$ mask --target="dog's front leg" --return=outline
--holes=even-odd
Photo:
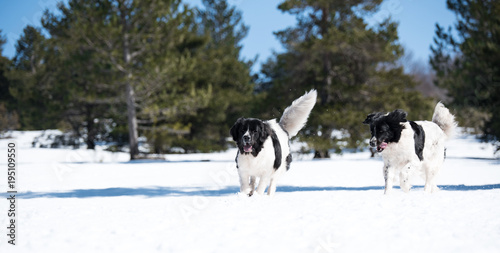
[[[409,181],[409,176],[412,165],[411,163],[407,163],[401,170],[400,175],[400,186],[402,190],[406,193],[407,193],[410,191],[411,187],[411,185]]]
[[[384,194],[388,194],[392,191],[393,185],[394,174],[394,170],[391,166],[387,164],[388,165],[384,165],[384,170],[383,168],[385,184],[385,189]]]
[[[240,192],[249,196],[251,196],[253,193],[253,188],[252,190],[251,185],[249,182],[249,175],[246,173],[240,171],[239,175],[240,179]],[[254,181],[255,183],[255,178]]]
[[[250,193],[247,195],[252,196],[255,190],[256,177],[254,176],[250,176],[250,185],[249,183],[250,189]]]
[[[266,189],[269,184],[270,180],[270,178],[266,176],[260,177],[259,184],[256,191],[257,191],[258,194],[263,195]]]

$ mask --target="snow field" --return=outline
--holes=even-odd
[[[236,150],[213,154],[167,155],[167,161],[151,161],[127,162],[128,154],[99,151],[32,148],[28,145],[30,132],[16,135],[19,158],[18,232],[16,246],[7,245],[6,231],[8,202],[0,199],[0,252],[402,252],[499,252],[500,245],[500,162],[494,158],[491,146],[479,143],[468,135],[449,141],[446,161],[437,182],[442,191],[432,194],[423,193],[423,180],[418,177],[412,178],[416,186],[407,195],[397,188],[388,196],[383,195],[382,159],[370,159],[368,153],[347,154],[326,160],[295,159],[290,169],[278,183],[277,194],[272,198],[265,196],[246,197],[239,194],[239,183],[234,161]],[[6,162],[0,160],[0,191],[4,200]],[[10,140],[0,140],[0,154],[6,154],[6,144]]]

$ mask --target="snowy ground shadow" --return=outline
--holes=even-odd
[[[302,187],[298,186],[278,186],[276,191],[287,192],[312,191],[359,191],[380,190],[384,190],[385,186],[376,186],[354,187],[310,187],[306,186]],[[483,190],[487,190],[500,189],[500,184],[480,185],[466,185],[460,184],[462,185],[438,185],[440,190],[449,191],[466,191]],[[412,186],[412,189],[422,189],[425,187],[422,185]],[[394,186],[394,189],[400,189],[400,186]]]
[[[131,188],[116,188],[94,189],[81,189],[65,192],[28,192],[16,194],[20,199],[48,198],[81,198],[104,197],[138,196],[151,197],[170,197],[193,196],[203,196],[212,197],[236,194],[240,191],[238,186],[229,186],[224,188],[212,190],[208,190],[204,188],[174,187]],[[279,186],[277,189],[278,192],[303,192],[326,191],[358,191],[383,190],[384,186],[349,187],[337,187],[293,186]],[[487,190],[500,189],[500,184],[491,184],[489,185],[443,185],[439,186],[442,191],[466,191]],[[414,189],[424,188],[422,186],[413,186]]]
[[[203,188],[163,187],[139,188],[119,188],[91,189],[81,189],[65,192],[29,192],[18,194],[19,198],[25,199],[40,198],[81,198],[104,197],[138,196],[151,197],[165,197],[188,196],[219,196],[233,194],[239,192],[239,187],[230,187],[214,190],[208,190]]]
[[[232,160],[220,160],[214,159],[216,160],[210,159],[193,159],[175,160],[171,160],[153,159],[147,160],[149,159],[141,159],[137,160],[133,160],[122,162],[119,163],[124,164],[144,164],[165,163],[169,163],[173,164],[180,163],[208,163],[212,162],[225,163],[234,163],[234,159]]]

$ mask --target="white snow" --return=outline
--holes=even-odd
[[[279,183],[275,197],[261,196],[246,197],[238,194],[239,186],[234,159],[237,150],[211,154],[167,155],[165,161],[142,161],[128,162],[128,154],[101,151],[31,148],[31,140],[41,132],[13,132],[13,139],[0,139],[0,252],[257,252],[500,252],[500,161],[494,156],[492,145],[479,143],[473,136],[461,135],[447,143],[447,158],[438,180],[441,191],[430,195],[423,192],[423,179],[414,178],[415,186],[407,195],[397,188],[390,196],[383,195],[382,159],[378,158],[370,159],[368,152],[341,155],[327,160],[311,160],[309,156],[295,156],[290,169]],[[17,197],[17,231],[16,246],[7,244],[8,208],[6,170],[7,143],[16,141],[19,148],[18,179],[20,193]]]

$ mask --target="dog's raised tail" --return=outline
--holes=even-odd
[[[313,89],[305,94],[294,101],[293,101],[291,105],[285,109],[279,123],[284,130],[288,132],[290,139],[294,136],[303,128],[306,123],[310,113],[314,106],[316,102],[317,98],[317,91]]]
[[[454,115],[450,113],[449,109],[444,106],[441,102],[437,102],[439,103],[436,105],[432,119],[432,122],[436,123],[444,132],[449,140],[455,133],[455,129],[457,126]]]

